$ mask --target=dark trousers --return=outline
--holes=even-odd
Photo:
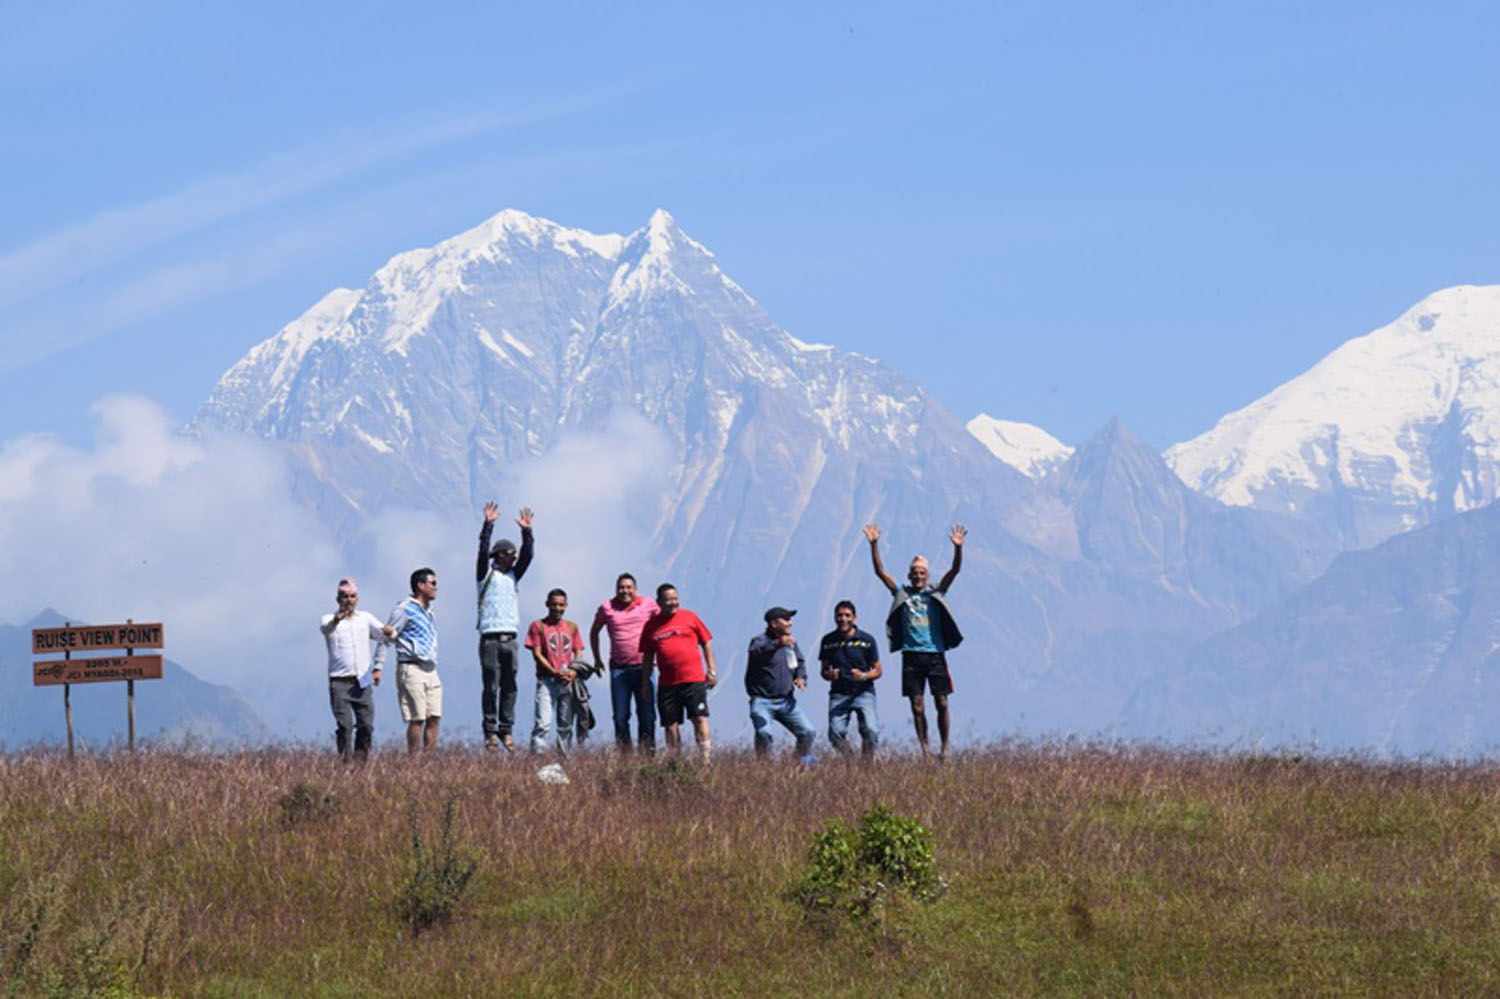
[[[646,694],[641,692],[640,685],[642,666],[610,666],[610,682],[612,717],[617,743],[628,747],[630,743],[630,719],[632,702],[635,706],[639,744],[643,747],[653,746],[656,721],[656,714],[654,702],[654,682]]]
[[[481,710],[485,734],[509,735],[514,728],[517,691],[517,646],[515,632],[491,632],[480,635],[479,654],[482,678]]]
[[[374,721],[374,705],[373,686],[362,688],[354,677],[330,678],[329,689],[330,703],[336,725],[335,734],[336,749],[341,757],[348,759],[350,755],[350,734],[353,729],[353,755],[362,758],[367,756],[372,742]]]

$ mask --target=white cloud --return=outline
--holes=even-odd
[[[611,418],[608,432],[571,432],[559,438],[545,455],[518,466],[504,492],[481,498],[497,501],[502,511],[491,540],[507,537],[519,543],[521,535],[514,519],[523,505],[534,509],[535,559],[520,587],[523,623],[545,614],[544,595],[555,586],[570,593],[569,616],[586,632],[596,604],[613,595],[614,579],[623,570],[639,576],[643,588],[660,572],[648,559],[652,527],[659,508],[664,484],[655,473],[672,466],[667,436],[635,413],[622,411]],[[381,582],[383,590],[404,589],[411,571],[421,566],[432,566],[439,578],[438,618],[444,670],[477,668],[474,624],[476,597],[474,581],[482,508],[446,514],[391,509],[369,519],[354,545],[367,580]],[[382,615],[389,607],[369,608]]]
[[[140,397],[112,396],[97,402],[95,444],[84,449],[34,434],[0,444],[0,541],[12,569],[0,577],[0,619],[20,623],[49,606],[83,621],[158,620],[165,622],[168,655],[202,678],[239,688],[275,730],[320,740],[328,723],[320,693],[325,659],[316,619],[331,608],[336,579],[360,567],[361,607],[383,617],[406,592],[410,570],[428,564],[437,570],[441,584],[437,611],[451,727],[479,729],[473,571],[481,515],[391,510],[369,519],[348,553],[340,551],[332,532],[293,496],[288,469],[275,445],[236,436],[185,437],[158,404]],[[635,414],[621,414],[607,432],[566,435],[544,456],[517,469],[514,496],[495,496],[504,508],[506,533],[516,536],[512,518],[521,504],[536,509],[537,556],[522,588],[524,619],[542,615],[545,591],[559,585],[574,595],[570,615],[586,630],[596,603],[612,594],[614,575],[628,568],[647,582],[656,569],[644,562],[661,494],[655,471],[669,466],[665,436]],[[378,697],[377,720],[386,736],[395,728],[396,710],[387,686]],[[518,727],[528,725],[531,700],[530,670],[523,667]]]
[[[522,610],[541,616],[546,591],[557,585],[570,594],[570,616],[586,630],[596,604],[613,595],[614,580],[621,571],[633,572],[647,588],[661,569],[647,561],[651,534],[666,483],[660,473],[676,468],[665,433],[634,412],[621,410],[612,415],[607,432],[573,432],[559,438],[545,455],[519,468],[513,506],[531,505],[536,513],[537,555],[534,569],[535,584],[529,587]]]
[[[161,407],[142,398],[114,396],[97,403],[98,434],[93,448],[79,449],[36,435],[10,441],[0,448],[0,542],[14,568],[0,579],[0,618],[20,622],[48,605],[84,620],[163,620],[169,654],[209,681],[245,683],[251,668],[263,669],[269,682],[293,667],[291,649],[306,646],[292,640],[327,602],[339,573],[339,555],[323,529],[291,500],[287,472],[277,453],[262,443],[229,437],[198,441],[180,436]]]

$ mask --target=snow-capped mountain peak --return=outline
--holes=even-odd
[[[1025,423],[998,419],[981,412],[966,424],[966,429],[999,460],[1034,479],[1040,478],[1067,460],[1074,450],[1039,427]]]
[[[664,292],[691,297],[702,280],[709,280],[750,301],[749,297],[718,268],[712,252],[686,234],[666,210],[656,209],[645,226],[627,237],[617,257],[619,262],[609,285],[606,312]]]
[[[1221,419],[1209,432],[1168,450],[1167,461],[1188,484],[1230,505],[1254,505],[1298,514],[1324,507],[1337,519],[1347,544],[1359,548],[1453,512],[1474,508],[1494,500],[1500,485],[1500,286],[1459,286],[1431,294],[1389,325],[1344,343],[1309,370],[1250,405]]]

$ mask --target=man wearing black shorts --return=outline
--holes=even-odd
[[[949,535],[953,548],[952,565],[936,586],[931,586],[928,560],[920,554],[912,559],[908,573],[908,584],[902,586],[884,571],[878,545],[880,530],[873,522],[863,529],[870,544],[874,572],[894,597],[886,624],[889,648],[902,653],[902,694],[910,700],[915,731],[924,758],[929,756],[928,733],[923,696],[925,686],[932,692],[941,742],[939,761],[947,760],[949,749],[949,726],[948,696],[954,689],[944,653],[960,645],[962,638],[945,597],[960,569],[966,530],[962,524],[955,525]]]
[[[677,591],[673,584],[663,583],[657,589],[658,612],[647,621],[642,631],[640,645],[642,656],[641,689],[643,697],[649,697],[653,667],[659,667],[661,672],[657,693],[658,714],[664,729],[668,751],[675,754],[681,751],[680,725],[685,715],[691,721],[701,761],[707,763],[710,757],[710,733],[708,715],[707,691],[717,684],[716,664],[711,643],[712,634],[694,612],[681,608]]]

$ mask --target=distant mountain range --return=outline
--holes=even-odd
[[[956,656],[965,723],[995,733],[1020,724],[1030,701],[1045,705],[1059,682],[1102,717],[1118,702],[1118,691],[1078,683],[1092,668],[1076,651],[1082,639],[1102,635],[1203,635],[1241,620],[1315,576],[1332,552],[1298,535],[1296,523],[1191,495],[1156,456],[1113,426],[1056,472],[1060,489],[1040,484],[994,459],[937,400],[909,379],[871,359],[787,335],[664,211],[629,236],[595,236],[509,211],[436,247],[397,256],[360,291],[336,291],[230,369],[197,416],[198,427],[249,432],[288,445],[307,491],[332,520],[349,526],[397,504],[473,519],[483,498],[505,494],[519,463],[541,456],[568,431],[607,432],[622,409],[639,414],[667,435],[669,454],[659,464],[659,500],[639,518],[652,566],[737,645],[759,628],[760,611],[773,602],[810,609],[814,623],[842,596],[856,598],[876,625],[882,599],[859,527],[874,520],[887,530],[887,561],[898,570],[915,550],[929,551],[942,565],[948,525],[968,523],[974,540],[957,590],[972,643]],[[1154,534],[1133,545],[1103,521],[1138,503],[1152,510]],[[577,581],[605,595],[610,579]],[[1252,554],[1234,547],[1241,535],[1257,546]]]
[[[1251,745],[1287,745],[1324,750],[1472,755],[1495,752],[1500,715],[1500,506],[1491,505],[1388,540],[1372,549],[1342,555],[1323,576],[1262,615],[1170,656],[1134,695],[1125,713],[1130,734]]]
[[[871,520],[886,529],[886,564],[898,573],[911,553],[924,551],[945,566],[947,526],[964,521],[972,539],[954,596],[969,642],[953,656],[959,729],[983,737],[1009,731],[1152,735],[1187,731],[1186,717],[1158,710],[1177,696],[1236,715],[1237,731],[1284,732],[1267,689],[1220,705],[1170,669],[1190,653],[1203,675],[1245,675],[1239,635],[1325,590],[1307,589],[1339,554],[1493,500],[1499,290],[1467,287],[1436,294],[1390,327],[1345,345],[1314,369],[1193,440],[1157,455],[1115,421],[1073,449],[1037,428],[980,415],[966,426],[920,386],[875,360],[791,337],[663,211],[630,235],[595,235],[508,210],[441,245],[396,256],[360,290],[338,289],[230,368],[198,413],[195,429],[245,432],[282,444],[298,471],[298,491],[347,540],[390,509],[425,510],[477,524],[479,504],[495,495],[511,508],[520,471],[580,432],[616,437],[626,464],[639,448],[621,414],[655,427],[666,450],[639,454],[653,488],[648,503],[628,505],[645,554],[633,568],[645,581],[670,577],[724,640],[719,655],[733,663],[770,602],[798,607],[807,645],[837,598],[855,598],[875,631],[884,605],[858,528]],[[1422,684],[1423,667],[1397,664],[1367,681],[1392,693]],[[599,469],[580,469],[577,484],[623,506],[629,498]],[[1425,725],[1407,726],[1379,745],[1408,752],[1437,744]],[[539,559],[556,558],[553,538],[578,526],[551,522],[538,510]],[[596,599],[609,593],[612,575],[568,584]],[[887,712],[901,718],[895,682],[887,684]],[[1482,727],[1466,746],[1500,742]],[[1333,701],[1327,724],[1346,730]]]
[[[163,678],[136,683],[136,733],[138,742],[162,742],[204,745],[235,745],[262,742],[271,732],[249,702],[232,688],[206,682],[168,658],[163,665]],[[69,619],[49,609],[21,626],[0,625],[0,741],[7,749],[32,744],[66,745],[67,731],[61,686],[33,686],[31,629],[63,626]],[[72,684],[71,696],[76,746],[100,749],[127,743],[126,684],[119,682]]]

